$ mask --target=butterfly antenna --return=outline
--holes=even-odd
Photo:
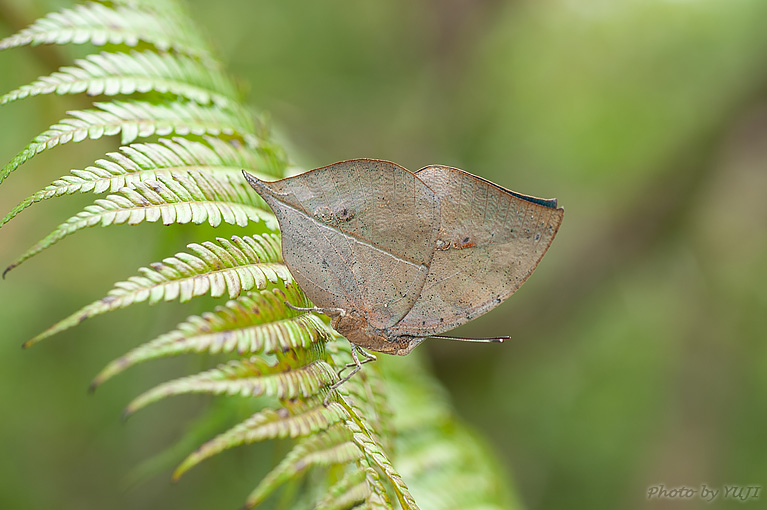
[[[475,338],[440,335],[434,335],[427,338],[433,338],[453,340],[460,341],[480,343],[502,343],[506,340],[510,339],[510,336],[488,337]]]

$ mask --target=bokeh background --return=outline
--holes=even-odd
[[[300,0],[189,0],[190,11],[248,90],[255,111],[267,112],[297,167],[310,168],[354,157],[386,158],[414,170],[433,162],[459,167],[526,194],[558,198],[566,211],[563,226],[541,265],[521,290],[499,308],[459,330],[463,335],[513,335],[503,346],[428,341],[421,353],[450,392],[458,414],[484,437],[504,465],[523,507],[531,509],[596,508],[760,508],[767,498],[738,505],[719,496],[715,502],[647,499],[649,487],[767,486],[767,2],[761,0],[327,0],[319,3]],[[18,345],[72,310],[104,295],[113,282],[201,237],[198,229],[147,225],[82,232],[26,263],[0,284],[0,501],[2,508],[234,508],[287,447],[273,443],[234,450],[204,463],[174,487],[168,481],[167,464],[195,446],[193,440],[155,457],[191,429],[205,439],[224,425],[200,421],[204,406],[238,406],[183,398],[153,407],[122,425],[118,414],[130,398],[158,381],[187,372],[200,360],[180,359],[134,369],[91,396],[84,392],[92,376],[107,362],[137,343],[164,331],[194,310],[187,307],[139,307],[91,321],[25,353]],[[113,139],[62,147],[27,163],[0,187],[2,213],[70,168],[82,168],[119,143]],[[82,102],[76,98],[40,97],[0,107],[0,161],[8,161],[33,137]],[[35,206],[0,230],[0,262],[6,264],[88,201],[74,196]],[[0,53],[0,90],[5,92],[50,72],[62,54],[28,47]],[[0,36],[7,36],[65,1],[0,0]]]

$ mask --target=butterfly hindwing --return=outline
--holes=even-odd
[[[393,335],[427,336],[442,333],[463,324],[495,307],[517,290],[533,271],[547,250],[562,221],[563,209],[556,207],[556,200],[545,200],[518,194],[462,170],[436,165],[420,169],[416,175],[435,192],[440,201],[441,222],[435,252],[425,284],[418,299],[405,317],[388,331]]]

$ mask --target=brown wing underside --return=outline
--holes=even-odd
[[[556,208],[555,201],[547,201],[517,194],[464,171],[444,166],[429,166],[415,174],[432,189],[439,198],[441,210],[441,225],[437,241],[437,248],[419,298],[405,317],[388,331],[394,335],[427,336],[446,332],[490,310],[514,293],[531,274],[550,245],[562,221],[563,209]]]
[[[371,325],[378,328],[386,328],[396,323],[411,309],[423,286],[431,262],[439,224],[439,204],[433,192],[411,172],[393,163],[374,160],[352,160],[338,163],[274,182],[263,182],[249,176],[249,181],[274,211],[281,225],[284,260],[298,283],[315,305],[321,307],[335,307],[365,312]]]

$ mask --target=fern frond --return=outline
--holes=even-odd
[[[374,370],[364,370],[357,374],[359,384],[352,384],[346,385],[345,390],[353,401],[357,416],[364,416],[365,427],[376,432],[376,440],[380,441],[383,451],[395,452],[393,439],[397,434],[392,425],[393,421],[392,411],[389,401],[388,388],[377,366]],[[334,359],[339,366],[344,366],[352,361],[350,350],[346,348],[346,343],[342,342],[333,344],[337,352],[334,352]]]
[[[417,510],[418,506],[399,473],[395,470],[376,437],[375,433],[370,430],[357,412],[342,397],[341,401],[349,416],[346,423],[353,436],[355,442],[364,453],[366,458],[382,472],[393,487],[399,502],[403,510]]]
[[[180,135],[224,135],[243,138],[248,145],[256,146],[258,142],[253,132],[254,128],[253,122],[241,111],[234,112],[214,107],[202,106],[192,102],[174,102],[166,105],[137,101],[113,101],[108,103],[94,103],[98,109],[79,110],[67,112],[72,116],[64,119],[33,139],[22,151],[0,170],[0,183],[22,164],[36,155],[57,145],[120,134],[122,144],[128,144],[139,138],[145,138],[151,136],[166,136],[172,133]]]
[[[203,105],[214,104],[221,107],[239,108],[237,87],[222,71],[211,73],[210,66],[190,57],[150,51],[132,51],[128,53],[116,53],[104,52],[76,60],[74,67],[63,67],[59,71],[16,89],[0,97],[0,105],[31,96],[55,93],[59,95],[85,93],[91,96],[127,94],[154,92],[163,94],[168,93],[192,100]]]
[[[263,221],[268,230],[277,230],[278,226],[273,215],[254,205],[258,199],[253,190],[249,189],[240,181],[227,182],[210,178],[201,173],[190,172],[168,176],[158,175],[158,181],[139,182],[133,188],[125,187],[117,194],[100,199],[60,225],[10,264],[4,271],[4,275],[25,261],[63,239],[85,228],[125,224],[136,225],[141,223],[162,221],[163,225],[192,223],[197,224],[205,222],[215,227],[223,223],[245,227],[251,222]]]
[[[499,494],[504,490],[494,472],[486,466],[488,454],[477,445],[477,439],[465,429],[454,424],[447,424],[440,427],[432,427],[418,434],[406,435],[399,443],[399,447],[407,450],[407,455],[399,458],[397,463],[399,471],[410,480],[420,483],[428,482],[427,491],[415,484],[413,491],[418,497],[418,501],[426,508],[440,509],[459,508],[477,508],[501,510],[509,507],[500,502]],[[450,492],[441,489],[446,486],[451,486]],[[416,487],[422,489],[416,493]]]
[[[90,43],[97,46],[109,44],[135,47],[141,42],[149,44],[161,51],[172,51],[202,59],[209,62],[213,61],[209,47],[197,30],[191,30],[183,17],[173,15],[173,10],[169,9],[161,17],[150,10],[118,5],[113,8],[98,3],[91,2],[46,15],[19,32],[0,41],[0,50],[27,45],[72,43],[77,44]]]
[[[220,395],[236,395],[252,397],[268,396],[280,399],[307,398],[318,395],[321,389],[338,380],[335,371],[326,362],[318,360],[296,366],[296,363],[287,364],[283,361],[270,366],[263,358],[252,357],[246,360],[234,360],[218,367],[201,373],[181,378],[161,384],[137,397],[127,407],[124,414],[129,415],[150,404],[170,396],[192,393],[204,393]]]
[[[192,316],[174,330],[140,346],[108,364],[94,379],[91,385],[92,389],[125,370],[139,363],[159,358],[194,352],[227,353],[236,352],[242,355],[306,349],[319,342],[338,335],[314,314],[296,314],[284,304],[285,300],[295,304],[308,305],[306,299],[295,285],[287,285],[285,289],[278,288],[252,293],[228,302],[225,306],[216,308],[215,313],[207,312],[200,316]]]
[[[268,439],[304,437],[323,430],[346,419],[347,415],[346,410],[339,404],[332,402],[325,407],[322,403],[322,399],[309,399],[305,401],[299,401],[288,407],[284,407],[277,410],[265,409],[256,413],[248,419],[204,444],[184,460],[174,472],[172,479],[176,480],[187,471],[204,460],[227,449],[244,444],[248,444]]]
[[[353,469],[347,473],[327,490],[326,494],[316,505],[315,510],[348,510],[356,506],[367,499],[371,492],[367,482],[367,472],[363,469]]]
[[[373,510],[395,510],[384,486],[377,470],[373,468],[368,457],[364,457],[359,460],[360,467],[364,470],[366,483],[369,492],[362,506],[354,508],[359,508]],[[401,505],[401,510],[408,510],[407,506]]]
[[[324,467],[353,463],[363,455],[358,446],[352,441],[348,430],[341,426],[335,425],[315,435],[300,440],[275,468],[263,479],[247,498],[244,508],[252,508],[258,505],[278,487],[287,481],[295,478],[315,466]],[[357,475],[355,482],[360,483],[364,482],[364,476],[361,480]]]
[[[105,367],[94,379],[92,388],[139,362],[188,352],[237,353],[240,357],[201,373],[165,382],[139,395],[125,409],[129,414],[166,397],[190,393],[254,397],[262,396],[277,402],[200,446],[177,467],[174,478],[211,456],[238,445],[276,438],[297,438],[294,448],[248,496],[247,506],[256,506],[285,481],[302,476],[315,467],[325,467],[325,473],[312,472],[313,494],[301,498],[321,509],[418,509],[409,488],[432,508],[501,508],[496,477],[487,466],[481,444],[453,418],[447,401],[425,381],[419,366],[410,373],[391,371],[385,384],[380,366],[411,366],[407,358],[375,364],[340,387],[327,407],[322,399],[338,377],[334,371],[350,360],[349,342],[331,342],[340,338],[319,316],[290,309],[285,301],[301,306],[310,305],[283,263],[277,234],[264,235],[188,245],[189,250],[138,270],[138,275],[116,284],[105,297],[78,310],[27,342],[25,348],[92,317],[141,302],[186,301],[205,294],[231,299],[225,305],[186,320],[175,329],[131,350]],[[0,104],[42,94],[127,95],[128,100],[97,102],[91,109],[75,111],[37,137],[0,171],[0,182],[30,158],[60,144],[120,134],[123,147],[84,169],[74,170],[21,202],[0,221],[0,227],[34,202],[76,193],[110,193],[64,223],[14,262],[6,271],[66,236],[90,226],[146,222],[230,224],[244,226],[260,220],[276,231],[277,221],[261,207],[263,203],[241,177],[240,169],[281,177],[287,165],[285,155],[241,104],[242,96],[176,0],[107,0],[60,11],[1,41],[0,49],[42,43],[111,45],[110,52],[90,55],[1,97]],[[159,140],[132,143],[148,136]],[[389,498],[392,487],[398,501]]]
[[[208,293],[215,297],[228,293],[233,298],[246,291],[265,288],[268,283],[292,283],[292,277],[282,262],[278,236],[271,234],[242,238],[235,236],[230,240],[217,238],[216,242],[193,243],[187,246],[193,253],[181,253],[139,270],[140,276],[133,276],[126,281],[117,283],[107,296],[82,308],[25,343],[23,347],[28,347],[55,334],[70,328],[89,318],[145,301],[151,304],[178,299],[183,302]]]
[[[203,173],[213,179],[242,184],[242,168],[263,177],[280,176],[286,164],[283,156],[272,148],[269,142],[261,142],[258,147],[252,148],[208,136],[204,142],[177,137],[172,140],[161,139],[156,143],[138,143],[119,148],[121,152],[112,152],[105,155],[110,159],[99,159],[94,165],[81,170],[76,169],[20,202],[0,222],[0,228],[30,205],[55,197],[79,193],[91,193],[115,192],[124,187],[135,186],[139,183],[156,180],[163,176],[193,172]]]
[[[446,510],[456,508],[500,510],[519,507],[512,498],[508,480],[498,474],[503,472],[485,445],[454,417],[444,389],[420,366],[418,352],[406,358],[397,359],[398,363],[376,363],[382,370],[388,386],[387,394],[395,411],[391,417],[395,440],[396,464],[401,475],[408,480],[408,485],[419,502],[427,509]]]

